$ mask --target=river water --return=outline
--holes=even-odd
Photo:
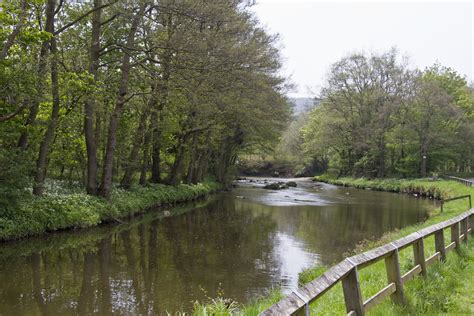
[[[255,297],[266,294],[272,287],[282,287],[286,292],[297,287],[298,272],[307,267],[320,264],[330,264],[339,260],[361,240],[379,237],[388,231],[426,220],[428,210],[434,207],[434,202],[404,195],[347,188],[312,182],[307,179],[299,179],[297,187],[279,191],[263,190],[263,179],[239,182],[233,191],[217,194],[206,200],[164,211],[158,209],[121,224],[108,225],[74,232],[62,232],[0,245],[0,315],[111,314],[163,314],[167,312],[190,311],[194,301],[222,295],[244,303]]]

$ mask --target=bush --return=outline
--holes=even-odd
[[[29,192],[24,188],[28,187],[28,178],[24,175],[29,173],[27,168],[28,162],[25,158],[25,153],[22,151],[8,151],[0,147],[0,216],[8,215],[8,213],[14,212],[18,207],[19,201],[26,196]]]

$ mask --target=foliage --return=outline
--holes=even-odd
[[[197,199],[203,197],[216,190],[221,186],[214,182],[206,182],[194,185],[187,185],[169,186],[157,184],[151,184],[145,187],[135,187],[129,191],[117,188],[112,192],[112,197],[109,201],[104,199],[88,195],[77,191],[77,186],[67,190],[58,183],[48,186],[52,189],[40,197],[30,196],[23,198],[14,212],[4,212],[0,217],[0,240],[14,239],[50,231],[72,228],[79,228],[95,226],[106,221],[117,220],[146,210],[154,206],[163,206]]]
[[[412,177],[419,176],[424,177],[433,172],[472,171],[474,145],[472,141],[474,126],[472,115],[474,107],[473,89],[467,85],[467,81],[452,69],[436,65],[423,71],[409,69],[405,61],[399,58],[396,49],[379,55],[354,54],[346,57],[332,65],[326,85],[321,91],[323,99],[321,106],[313,110],[306,125],[302,128],[304,141],[302,147],[305,157],[318,157],[329,162],[327,170],[335,172],[339,175],[375,177],[393,176]]]
[[[215,315],[226,316],[235,315],[237,311],[237,304],[235,301],[218,297],[220,298],[213,299],[208,303],[204,305],[200,304],[199,302],[195,302],[194,307],[194,314],[204,316],[211,315]]]
[[[216,185],[204,181],[209,177],[221,182],[229,181],[238,155],[243,152],[271,146],[289,116],[289,108],[285,97],[286,79],[279,75],[280,63],[277,37],[268,34],[259,24],[246,1],[222,2],[194,1],[160,1],[159,5],[146,1],[115,1],[101,0],[76,3],[48,0],[12,0],[0,2],[0,194],[0,239],[16,238],[66,228],[87,227],[142,211],[154,205],[162,205],[195,199],[216,189]]]
[[[20,151],[13,152],[4,150],[0,147],[0,216],[14,212],[18,206],[18,202],[28,193],[25,189],[29,183],[28,179],[25,175],[27,168],[23,159],[24,154]]]
[[[17,178],[29,178],[35,196],[47,191],[47,178],[78,183],[91,195],[113,199],[113,183],[120,183],[125,190],[138,183],[196,184],[211,176],[221,182],[229,181],[238,155],[270,147],[277,140],[290,115],[286,94],[287,80],[278,74],[281,67],[277,37],[267,33],[256,19],[248,1],[219,2],[197,1],[161,1],[158,5],[148,1],[118,1],[100,0],[77,3],[37,0],[11,0],[0,3],[0,148],[2,157],[16,156],[19,149],[25,166],[36,166],[29,169],[13,168]],[[1,160],[11,168],[11,160]]]
[[[222,298],[222,294],[219,294],[217,298],[208,298],[208,302],[194,302],[193,315],[201,316],[212,315],[234,315],[257,316],[262,311],[271,306],[275,302],[283,298],[282,292],[278,289],[272,289],[268,295],[264,297],[254,299],[253,301],[247,304],[243,305],[238,304],[236,301],[229,299]]]

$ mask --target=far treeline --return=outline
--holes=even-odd
[[[29,186],[35,195],[43,194],[45,178],[68,180],[81,183],[89,194],[108,197],[115,184],[127,189],[133,184],[160,183],[198,183],[208,176],[222,182],[228,178],[239,152],[271,147],[291,115],[286,96],[287,82],[278,74],[281,66],[276,37],[266,33],[250,9],[254,1],[238,0],[224,1],[186,0],[102,0],[80,1],[38,0],[8,0],[0,2],[0,190],[12,194]]]
[[[331,66],[325,86],[321,91],[321,103],[309,113],[305,113],[295,119],[284,133],[276,156],[299,164],[301,170],[308,169],[315,173],[329,172],[335,176],[376,177],[424,177],[434,173],[472,173],[474,164],[474,88],[466,82],[465,78],[452,69],[436,64],[422,71],[408,67],[407,58],[400,58],[395,48],[383,54],[354,54],[342,59]]]

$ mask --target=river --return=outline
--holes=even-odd
[[[121,224],[111,224],[85,230],[61,232],[14,242],[3,243],[0,247],[0,315],[57,315],[98,313],[103,314],[162,314],[166,312],[191,311],[193,301],[214,297],[219,293],[243,303],[266,293],[273,287],[281,287],[286,291],[296,288],[298,273],[303,269],[313,265],[334,263],[362,240],[378,238],[388,231],[423,221],[435,202],[404,195],[347,188],[312,182],[307,179],[298,179],[296,188],[275,191],[263,189],[264,179],[239,182],[234,190],[217,194],[205,200],[163,211],[158,208]]]

